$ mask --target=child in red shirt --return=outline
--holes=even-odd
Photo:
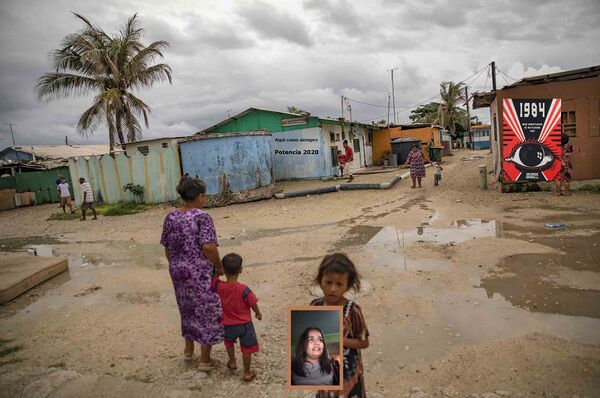
[[[234,344],[239,337],[244,369],[244,381],[251,382],[256,375],[250,370],[251,360],[251,354],[259,351],[259,348],[252,320],[250,309],[254,311],[256,319],[261,320],[262,316],[257,304],[258,300],[249,287],[237,281],[242,271],[242,258],[233,252],[225,256],[222,260],[226,281],[222,281],[215,275],[212,282],[213,288],[219,296],[221,301],[223,312],[222,324],[224,325],[225,337],[224,343],[230,360],[227,365],[230,370],[236,370],[237,366],[234,348]]]
[[[337,154],[340,173],[340,177],[343,177],[344,175],[344,167],[346,163],[346,156],[342,154],[341,150],[338,150]]]

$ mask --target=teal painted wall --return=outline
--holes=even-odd
[[[80,206],[82,198],[80,186],[78,182],[80,177],[85,178],[92,186],[96,200],[106,203],[113,203],[134,201],[134,196],[129,191],[125,192],[121,188],[128,183],[138,184],[144,187],[144,201],[150,204],[176,200],[178,198],[176,187],[181,177],[181,173],[178,148],[174,146],[158,151],[151,150],[146,156],[138,151],[130,157],[122,153],[117,154],[114,158],[109,155],[73,158],[69,159],[69,169],[74,182],[74,189],[75,203]]]
[[[60,171],[62,175],[66,178],[67,183],[71,184],[71,179],[69,169],[65,167],[61,168],[34,172],[17,173],[14,177],[6,177],[2,179],[8,183],[10,178],[14,178],[14,188],[18,193],[31,192],[35,193],[37,202],[38,204],[47,203],[54,203],[59,201],[59,198],[57,188],[55,181],[57,177],[57,171]],[[10,186],[0,186],[0,188],[10,188]]]
[[[273,133],[277,132],[303,129],[317,127],[320,125],[318,117],[309,116],[307,124],[292,126],[282,126],[281,121],[285,119],[293,119],[301,116],[297,116],[259,110],[248,113],[237,119],[233,119],[228,122],[209,131],[209,133],[224,133],[246,131],[265,129]]]

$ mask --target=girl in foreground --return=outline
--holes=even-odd
[[[363,375],[363,366],[360,350],[369,347],[369,335],[361,309],[356,303],[345,298],[344,294],[352,288],[357,293],[360,289],[360,277],[352,261],[345,254],[337,253],[325,257],[321,263],[314,282],[320,286],[323,292],[323,297],[313,300],[310,305],[343,306],[343,323],[344,327],[343,334],[344,357],[343,362],[344,366],[343,371],[343,392],[338,396],[346,398],[366,398],[366,393]],[[320,393],[321,396],[328,396],[322,393],[329,394],[334,393],[329,391]]]

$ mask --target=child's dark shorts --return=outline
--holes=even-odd
[[[247,354],[258,352],[259,348],[254,327],[252,321],[245,324],[228,326],[224,326],[224,332],[225,338],[224,343],[226,347],[232,347],[239,337],[240,347],[242,353]]]

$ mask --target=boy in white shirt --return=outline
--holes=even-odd
[[[439,185],[439,181],[441,180],[441,172],[443,169],[440,164],[439,161],[434,161],[432,164],[434,171],[434,185],[437,186]]]
[[[66,213],[65,207],[68,206],[72,215],[75,211],[72,206],[71,194],[70,193],[69,186],[66,182],[65,177],[61,177],[60,182],[57,187],[59,192],[60,202],[62,209]]]

